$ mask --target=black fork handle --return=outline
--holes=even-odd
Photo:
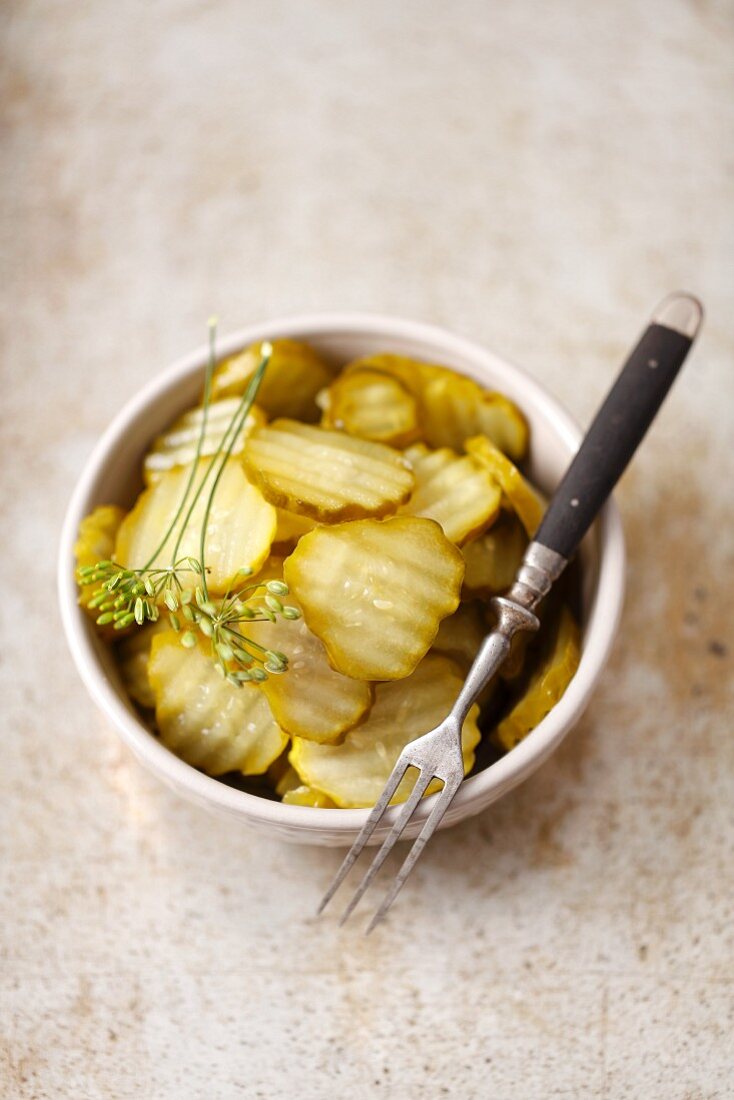
[[[555,492],[534,540],[567,559],[571,558],[619,479],[650,426],[688,354],[702,322],[703,310],[698,300],[690,295],[678,293],[667,297],[655,310],[650,324],[635,347],[593,421],[577,453]]]

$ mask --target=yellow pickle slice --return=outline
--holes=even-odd
[[[326,647],[332,668],[359,680],[395,680],[409,675],[431,646],[442,619],[457,609],[464,569],[460,551],[446,538],[436,521],[407,515],[383,520],[364,520],[319,528],[303,536],[284,566],[284,579],[300,605],[307,625]]]
[[[252,585],[265,585],[269,580],[283,580],[283,569],[285,558],[285,551],[281,552],[274,546],[270,554],[260,568],[248,577],[242,579],[242,583],[249,587]]]
[[[465,575],[462,593],[464,598],[480,597],[485,598],[502,593],[510,587],[521,564],[528,541],[523,529],[514,516],[503,514],[490,530],[462,546],[462,552],[465,562]]]
[[[432,379],[423,392],[421,404],[421,420],[425,438],[435,446],[444,445],[460,450],[466,438],[481,432],[491,438],[500,449],[519,461],[527,452],[528,432],[526,421],[515,404],[502,394],[486,391],[471,379],[447,372]]]
[[[261,685],[261,689],[268,699],[273,716],[285,732],[321,742],[333,742],[358,723],[372,704],[372,689],[370,684],[344,675],[331,667],[323,644],[302,619],[292,620],[277,618],[275,622],[263,621],[243,624],[242,633],[266,649],[287,654],[288,670],[280,675],[271,675]],[[297,606],[295,599],[290,595],[283,598],[290,606]]]
[[[490,628],[482,604],[476,601],[462,603],[454,614],[443,621],[430,652],[442,654],[452,659],[467,674]],[[498,678],[494,677],[485,686],[477,700],[481,713],[494,697],[498,689]]]
[[[276,530],[276,512],[255,486],[248,481],[237,459],[230,459],[225,466],[214,497],[209,519],[205,548],[208,587],[213,594],[223,594],[242,567],[257,571],[267,558]],[[133,509],[121,524],[116,540],[115,560],[128,568],[143,568],[160,545],[161,537],[177,514],[191,471],[189,466],[168,471],[139,497]],[[198,559],[200,554],[200,536],[209,488],[216,474],[212,471],[194,509],[175,556],[177,560],[190,556]],[[178,532],[185,519],[185,514],[151,563],[151,568],[170,567]],[[198,465],[191,502],[196,488],[207,474],[212,460],[204,459]],[[201,581],[196,573],[183,571],[180,576],[184,586],[193,589]]]
[[[185,761],[210,775],[216,776],[231,771],[239,771],[246,775],[262,774],[284,749],[288,740],[273,718],[266,697],[255,684],[232,685],[219,675],[209,653],[199,644],[191,648],[184,648],[177,633],[171,630],[156,634],[153,638],[149,663],[149,676],[155,701],[156,721],[163,743]]]
[[[304,343],[285,338],[271,340],[272,353],[257,395],[258,405],[271,417],[291,417],[308,423],[319,419],[319,410],[315,400],[317,393],[332,381],[332,371],[314,349]],[[243,394],[262,359],[262,343],[258,343],[222,361],[217,367],[212,380],[212,400]]]
[[[473,601],[461,603],[454,614],[444,619],[441,623],[431,651],[442,654],[450,658],[467,671],[474,659],[489,630],[481,606]]]
[[[484,433],[515,460],[521,459],[528,449],[528,429],[526,419],[514,403],[502,394],[486,390],[472,379],[448,368],[393,354],[378,354],[347,364],[344,374],[367,368],[381,371],[399,380],[416,400],[422,439],[433,447],[447,446],[460,452],[467,437]]]
[[[339,375],[324,396],[322,426],[341,430],[364,439],[380,442],[396,447],[404,447],[419,438],[420,433],[416,401],[398,380],[380,371],[362,369]]]
[[[155,699],[149,676],[149,661],[153,638],[158,634],[171,629],[166,616],[161,616],[155,623],[147,623],[142,627],[137,627],[119,643],[116,650],[121,678],[128,694],[136,703],[147,709],[154,709]]]
[[[295,769],[289,764],[286,770],[277,784],[275,789],[284,804],[308,806],[319,808],[335,808],[335,803],[326,795],[302,783]]]
[[[149,485],[158,480],[163,472],[176,467],[190,465],[195,459],[201,431],[204,412],[203,407],[197,407],[186,412],[165,432],[156,438],[143,462],[144,482]],[[202,441],[200,457],[204,458],[215,454],[220,447],[240,403],[239,398],[231,398],[211,403],[207,416],[206,431]],[[256,406],[252,406],[241,429],[234,439],[231,454],[236,455],[242,452],[245,440],[253,429],[266,423],[266,415]]]
[[[417,445],[406,452],[406,459],[410,462],[416,481],[416,486],[408,502],[400,507],[400,513],[434,519],[439,523],[449,540],[459,545],[483,531],[493,522],[499,512],[501,497],[500,488],[493,476],[470,456],[457,454],[448,447],[432,451],[422,445]]]
[[[532,673],[524,693],[508,713],[498,724],[491,734],[492,741],[501,748],[508,752],[523,740],[543,719],[560,700],[577,669],[580,661],[580,632],[575,620],[568,608],[564,605],[556,623],[554,634],[539,663]]]
[[[281,508],[326,522],[385,515],[396,510],[409,496],[414,484],[413,475],[400,452],[381,444],[289,420],[277,420],[268,426],[254,431],[246,442],[244,457],[245,469],[250,480],[260,487],[267,500]]]
[[[483,465],[499,484],[510,507],[519,518],[529,538],[532,538],[540,524],[545,510],[545,503],[534,488],[507,457],[485,436],[477,436],[467,440],[465,445],[467,452]]]
[[[318,525],[318,521],[306,516],[280,508],[276,508],[277,518],[277,523],[274,541],[276,545],[286,547],[295,545],[300,537]]]
[[[282,798],[283,803],[289,805],[309,806],[316,808],[336,808],[336,804],[326,795],[306,785],[301,784],[296,787],[285,792]]]
[[[464,675],[451,660],[440,655],[428,654],[408,678],[390,683],[378,684],[375,689],[375,700],[367,720],[348,733],[342,744],[326,746],[295,738],[288,758],[304,784],[324,793],[342,808],[369,807],[378,799],[400,753],[408,742],[436,727],[448,714],[463,683]],[[476,705],[471,708],[463,729],[462,741],[465,775],[471,769],[480,734],[477,724],[479,709]],[[415,782],[415,770],[411,768],[394,794],[392,803],[401,802],[407,798]],[[428,795],[441,788],[441,783],[429,784]]]
[[[302,785],[302,782],[298,774],[289,762],[287,754],[282,757],[282,768],[280,760],[271,767],[268,774],[270,778],[278,769],[280,773],[276,780],[274,787],[275,793],[281,798],[289,792]]]
[[[77,540],[74,551],[77,567],[92,566],[101,561],[106,561],[112,558],[117,534],[125,516],[124,509],[114,505],[103,505],[97,507],[81,521]],[[83,608],[97,618],[100,612],[88,606],[90,600],[99,587],[98,583],[80,586],[78,601]]]

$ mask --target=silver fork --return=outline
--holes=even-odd
[[[469,710],[507,656],[513,636],[520,630],[535,631],[540,623],[534,611],[565,568],[646,433],[686,357],[699,330],[703,315],[701,304],[691,296],[677,292],[661,302],[602,405],[552,499],[534,540],[529,545],[513,585],[506,595],[491,600],[497,624],[483,642],[450,714],[439,726],[405,745],[383,790],[317,910],[321,914],[370,839],[409,767],[419,770],[416,783],[343,914],[340,924],[349,917],[409,822],[431,780],[439,779],[444,785],[392,885],[367,928],[368,933],[383,919],[464,780],[460,733]]]

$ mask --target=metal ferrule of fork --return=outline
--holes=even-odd
[[[496,624],[480,648],[450,715],[460,731],[465,718],[476,699],[507,656],[513,636],[520,631],[536,631],[540,624],[534,611],[567,564],[566,559],[539,543],[531,542],[526,550],[522,564],[512,586],[506,595],[492,598],[491,606],[496,616]]]
[[[526,549],[523,561],[514,583],[504,599],[532,611],[547,593],[566,567],[568,561],[562,555],[538,542],[531,542]]]
[[[536,630],[540,624],[534,611],[566,564],[566,558],[533,541],[527,549],[515,582],[507,594],[491,601],[497,620],[495,628],[484,640],[449,715],[439,726],[406,745],[358,837],[344,860],[322,902],[318,912],[323,910],[368,842],[409,767],[417,768],[419,774],[412,791],[400,809],[397,818],[355,892],[341,919],[342,923],[348,918],[407,825],[432,779],[442,780],[443,787],[404,863],[368,928],[368,932],[381,920],[394,900],[426,844],[437,827],[464,778],[461,733],[464,721],[476,699],[507,656],[513,636],[520,630]]]

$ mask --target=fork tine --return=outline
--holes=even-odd
[[[317,915],[321,914],[341,884],[363,849],[387,807],[409,765],[407,761],[399,757],[385,786],[354,843],[344,859],[317,910]]]
[[[342,916],[339,923],[343,925],[360,900],[372,880],[404,830],[422,796],[433,777],[430,773],[419,772],[413,789],[409,797],[401,808],[400,814],[369,867]]]
[[[458,789],[461,783],[461,779],[450,785],[446,784],[419,835],[415,841],[393,883],[367,928],[365,934],[369,934],[384,917],[397,896],[431,836],[435,830]]]

